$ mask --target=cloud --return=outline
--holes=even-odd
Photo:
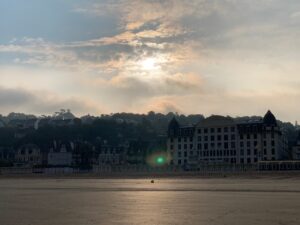
[[[147,105],[145,105],[142,107],[140,107],[144,109],[144,111],[153,111],[163,113],[175,112],[179,113],[183,113],[184,111],[183,109],[179,107],[177,102],[175,98],[163,96],[161,97],[157,97],[150,99],[150,100]]]
[[[43,91],[30,91],[25,89],[19,88],[6,88],[0,86],[0,97],[1,113],[5,113],[14,112],[18,111],[31,113],[32,112],[40,114],[48,114],[56,111],[59,109],[66,108],[70,109],[78,115],[82,115],[88,112],[97,113],[101,113],[105,112],[105,108],[100,106],[98,104],[87,99],[71,97],[64,98],[56,94]]]
[[[250,112],[260,113],[265,110],[263,104],[280,110],[276,103],[277,99],[283,100],[282,96],[293,99],[298,95],[295,91],[299,82],[299,64],[297,60],[300,56],[300,30],[298,26],[300,3],[296,0],[283,1],[277,0],[226,0],[222,1],[216,0],[138,0],[98,1],[90,0],[83,3],[79,2],[72,6],[72,15],[79,21],[92,21],[99,25],[99,30],[114,30],[101,35],[94,35],[95,25],[91,26],[91,35],[75,37],[71,40],[55,41],[45,35],[41,38],[16,37],[9,42],[0,44],[1,63],[31,68],[53,69],[57,71],[68,71],[68,75],[41,74],[41,77],[53,77],[60,82],[51,82],[47,87],[38,80],[22,87],[27,90],[39,90],[41,85],[50,93],[55,93],[62,103],[71,102],[80,111],[81,102],[88,102],[87,109],[96,111],[103,110],[95,106],[98,101],[105,106],[105,111],[118,111],[131,110],[140,112],[147,111],[152,107],[160,111],[175,110],[188,113],[200,113],[237,112],[242,114]],[[117,24],[112,27],[102,27],[98,22],[108,18],[117,19]],[[21,102],[27,102],[26,98],[35,99],[36,95],[31,92],[23,95]],[[8,87],[18,89],[12,78],[4,78],[10,81]],[[149,67],[145,66],[146,61],[152,61],[153,65]],[[287,102],[285,106],[288,110],[294,107]],[[15,96],[17,102],[17,93],[11,92],[8,96]],[[282,94],[275,91],[279,89],[283,90]],[[22,83],[24,79],[18,78],[18,82]],[[75,96],[82,96],[82,99],[75,99]],[[244,95],[252,91],[254,95]],[[32,77],[28,71],[26,76]],[[54,103],[49,96],[49,102]],[[272,93],[267,97],[266,92]],[[21,104],[24,109],[26,104]]]

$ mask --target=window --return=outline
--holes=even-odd
[[[265,140],[263,143],[264,147],[265,146],[267,145]]]
[[[235,142],[231,142],[231,148],[235,148]]]
[[[240,135],[240,139],[243,140],[243,135]]]
[[[224,140],[228,140],[228,135],[224,135]]]
[[[174,140],[173,139],[172,137],[170,140],[170,141],[172,144]]]
[[[181,149],[181,144],[179,144],[178,147],[178,149]]]
[[[251,159],[249,158],[247,158],[247,163],[251,163]]]
[[[249,149],[247,149],[247,155],[251,155],[251,150]]]
[[[179,142],[181,142],[181,138],[179,136],[178,141]]]
[[[228,132],[228,127],[224,127],[224,132]]]
[[[235,127],[231,127],[231,132],[235,132]]]
[[[208,133],[208,129],[206,127],[204,130],[204,133]]]
[[[215,136],[211,136],[210,139],[212,141],[214,141],[215,140]]]
[[[190,144],[190,149],[194,148],[193,147],[193,144]]]
[[[204,149],[207,150],[208,148],[208,144],[206,142],[204,145]]]
[[[201,129],[198,129],[198,134],[201,134]]]
[[[211,148],[214,148],[215,147],[215,143],[211,143]]]
[[[275,141],[273,139],[271,142],[272,147],[273,146],[275,146]]]
[[[218,141],[221,141],[222,140],[222,136],[220,135],[218,135],[217,138]]]
[[[275,155],[275,150],[276,149],[272,148],[272,155]]]
[[[187,144],[184,144],[184,149],[187,149]]]
[[[254,134],[254,139],[257,139],[257,134]]]
[[[184,155],[184,157],[187,157],[187,152],[185,150]]]
[[[185,136],[184,141],[185,142],[187,142],[187,138]]]
[[[194,141],[193,140],[193,137],[190,137],[190,142]]]
[[[231,140],[235,140],[235,135],[233,133],[231,136]]]
[[[241,149],[240,151],[240,155],[243,156],[244,154],[244,149]]]
[[[181,165],[181,160],[179,158],[178,163],[178,165]]]
[[[221,128],[217,128],[218,133],[221,133],[222,131],[222,129]]]
[[[198,144],[197,146],[198,150],[201,150],[202,149],[201,146],[202,148],[201,144]]]
[[[228,142],[225,142],[224,144],[224,148],[227,149],[228,149]]]
[[[214,127],[213,129],[212,127],[210,130],[211,133],[214,133],[215,131]]]
[[[247,147],[250,147],[251,145],[250,141],[247,141]]]
[[[178,156],[180,159],[182,155],[180,151],[178,152]]]
[[[264,150],[264,155],[268,154],[267,153],[267,150],[265,148]]]
[[[208,136],[204,136],[204,141],[208,141]]]
[[[244,164],[244,159],[240,159],[240,163],[243,164]]]
[[[240,147],[244,147],[244,142],[240,142]]]
[[[247,139],[250,139],[250,134],[247,134]]]
[[[201,136],[198,136],[198,141],[201,141]]]
[[[173,150],[173,145],[170,145],[170,149]]]
[[[257,141],[254,141],[254,147],[257,147],[258,144]]]

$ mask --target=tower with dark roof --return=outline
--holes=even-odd
[[[265,115],[263,119],[263,123],[268,126],[277,126],[277,122],[275,117],[271,111],[269,109],[268,111]]]
[[[171,137],[176,137],[178,135],[179,129],[180,127],[178,121],[174,118],[176,117],[173,117],[169,124],[168,129],[168,136]]]

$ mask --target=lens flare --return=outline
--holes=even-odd
[[[171,159],[170,160],[170,155],[168,153],[164,152],[156,152],[147,157],[147,164],[153,167],[157,167],[164,166],[169,164]]]
[[[159,164],[163,164],[165,161],[164,157],[160,156],[156,158],[156,163]]]

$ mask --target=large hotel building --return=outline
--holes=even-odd
[[[274,115],[269,110],[263,119],[255,120],[251,120],[244,122],[237,122],[234,118],[214,115],[205,119],[193,126],[180,126],[174,117],[169,124],[168,131],[167,149],[171,157],[171,164],[176,165],[198,165],[207,163],[242,164],[253,164],[259,161],[264,161],[279,160],[286,156],[287,144]]]

